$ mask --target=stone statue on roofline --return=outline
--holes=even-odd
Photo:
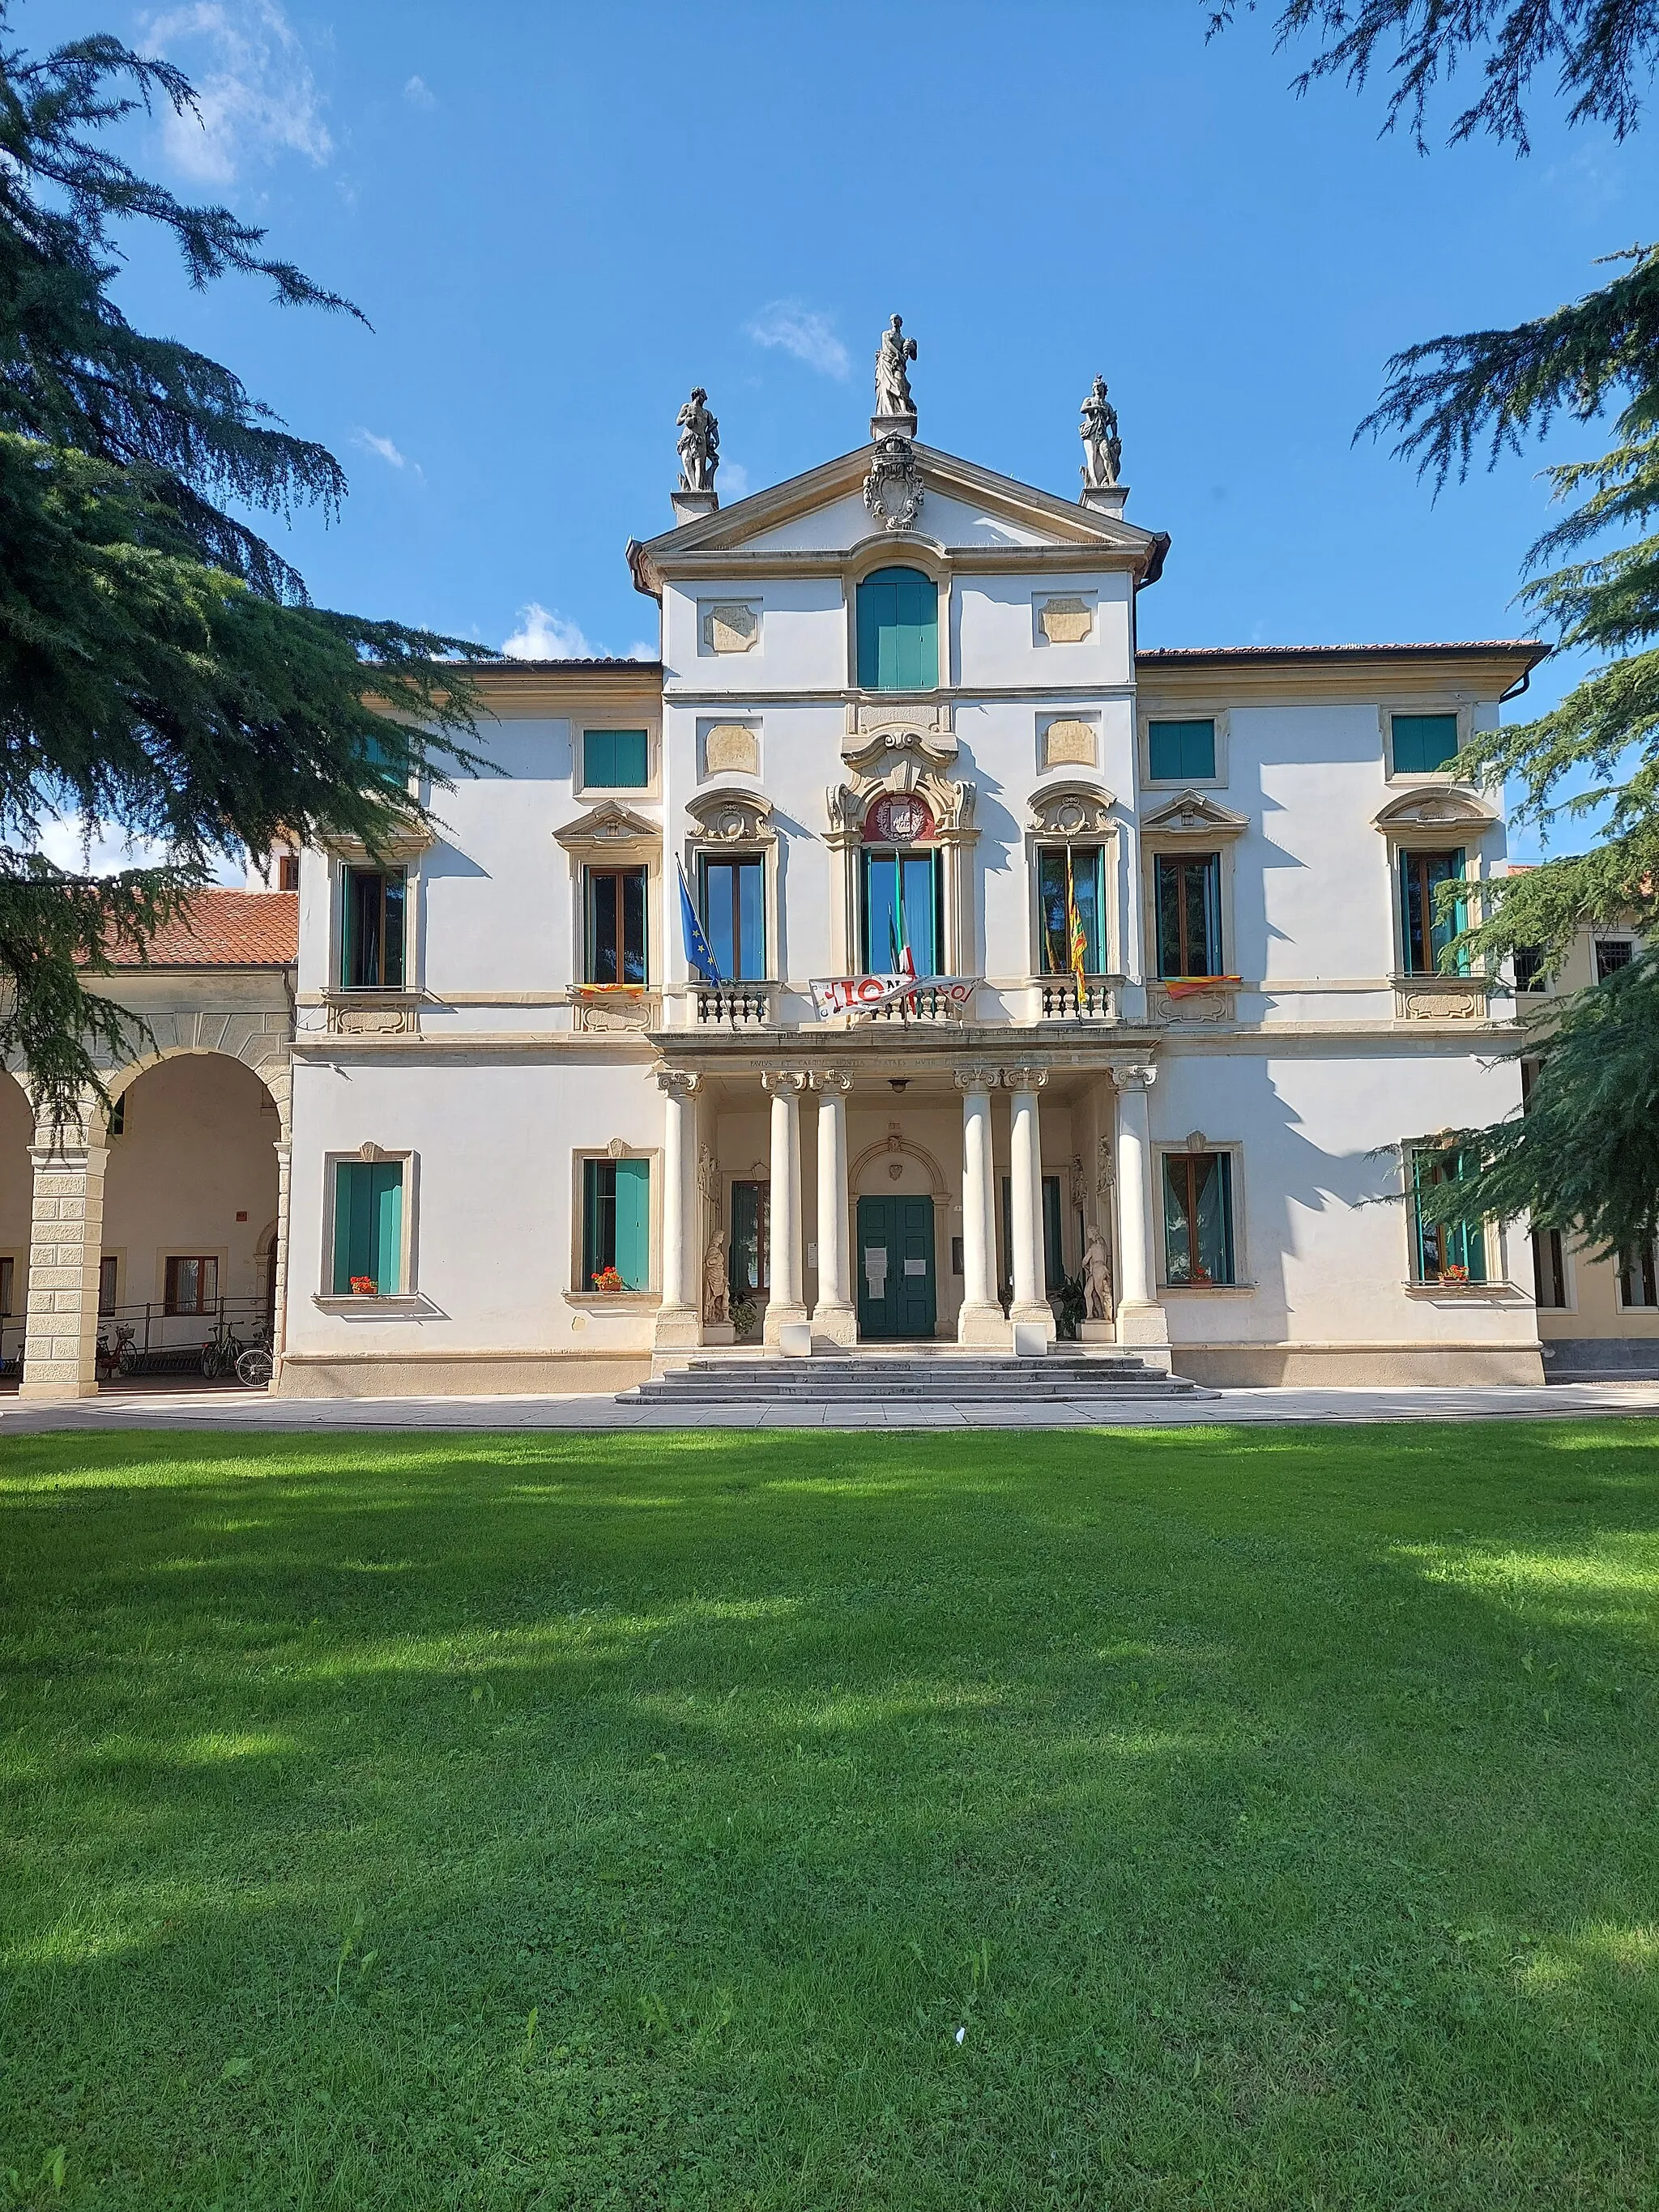
[[[890,327],[883,335],[875,363],[875,412],[878,416],[914,417],[916,412],[909,383],[908,365],[918,357],[917,342],[902,335],[902,317],[894,314]]]
[[[708,407],[706,389],[695,386],[688,402],[680,409],[677,418],[682,489],[693,492],[713,493],[719,461],[719,422]]]
[[[1108,387],[1103,379],[1097,374],[1082,406],[1080,434],[1086,456],[1081,471],[1085,490],[1112,489],[1119,484],[1121,453],[1118,416],[1108,397]]]

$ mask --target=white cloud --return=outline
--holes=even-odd
[[[528,659],[562,659],[598,657],[599,649],[592,646],[577,624],[567,621],[534,600],[519,610],[520,627],[505,640],[501,651],[507,657]]]
[[[365,428],[361,428],[354,434],[353,441],[362,449],[378,455],[395,469],[401,471],[407,465],[406,458],[389,438],[380,436]]]
[[[105,877],[131,867],[161,865],[167,858],[166,847],[155,841],[142,838],[131,840],[118,830],[100,827],[89,839],[85,817],[72,815],[43,822],[38,842],[39,850],[57,866],[72,874]]]
[[[747,326],[747,335],[762,347],[782,349],[820,374],[844,381],[850,371],[850,360],[846,348],[836,335],[828,318],[796,301],[779,300],[761,309]]]
[[[747,471],[742,464],[722,459],[718,473],[720,490],[729,498],[738,499],[747,495],[751,487]]]
[[[435,109],[437,100],[419,74],[415,74],[407,79],[403,88],[403,96],[411,106],[422,110]]]
[[[149,18],[141,24],[145,45],[184,68],[196,88],[200,112],[164,113],[161,126],[164,152],[173,167],[202,184],[229,185],[249,163],[292,151],[322,167],[332,156],[332,141],[322,118],[322,100],[297,35],[276,0],[192,0],[191,3]]]
[[[652,661],[659,658],[659,647],[657,643],[637,640],[629,648],[626,657],[631,659]]]

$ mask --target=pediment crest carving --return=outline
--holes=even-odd
[[[957,741],[949,731],[941,732],[897,723],[891,726],[850,733],[842,740],[842,757],[848,765],[866,775],[878,775],[889,763],[908,753],[926,763],[941,770],[953,762],[958,751]]]
[[[1067,839],[1108,835],[1113,831],[1112,811],[1115,803],[1113,793],[1102,786],[1082,780],[1071,779],[1046,786],[1031,796],[1030,821],[1032,830],[1042,836]]]
[[[1189,790],[1165,802],[1142,817],[1142,830],[1157,833],[1186,835],[1201,833],[1219,836],[1240,836],[1249,825],[1247,817],[1231,811],[1205,793]]]
[[[687,802],[687,810],[696,823],[702,840],[724,844],[775,842],[777,833],[771,824],[772,802],[763,795],[729,785],[702,793]]]
[[[913,729],[898,729],[872,733],[848,759],[854,773],[850,781],[830,788],[826,796],[831,838],[844,842],[861,836],[865,817],[872,804],[883,794],[918,796],[927,804],[939,836],[951,839],[970,834],[977,787],[970,781],[952,780],[942,771],[956,757],[955,738]]]
[[[1485,831],[1500,819],[1496,809],[1469,790],[1435,786],[1407,791],[1391,800],[1374,818],[1374,825],[1386,835],[1442,831]]]
[[[605,801],[554,832],[555,840],[566,848],[629,843],[645,840],[656,842],[660,835],[658,824],[617,801]]]

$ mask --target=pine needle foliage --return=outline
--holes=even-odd
[[[132,170],[99,135],[158,102],[191,113],[195,95],[179,70],[102,35],[74,41],[37,60],[9,42],[10,6],[0,0],[0,1058],[20,1068],[41,1108],[61,1121],[100,1084],[96,1061],[143,1044],[143,1024],[86,985],[121,951],[130,957],[227,856],[267,851],[281,831],[311,839],[331,829],[379,849],[472,754],[474,645],[417,629],[315,608],[298,573],[243,519],[249,510],[289,518],[303,504],[335,514],[347,487],[327,448],[291,434],[231,370],[184,345],[137,331],[109,293],[121,264],[116,227],[137,219],[171,234],[191,286],[239,274],[269,281],[276,302],[357,315],[350,304],[263,251],[264,234],[222,207],[190,207]],[[159,846],[161,862],[103,878],[54,866],[37,851],[43,824],[62,814]]]

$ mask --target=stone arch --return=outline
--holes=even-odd
[[[848,1169],[848,1190],[857,1195],[862,1174],[871,1164],[890,1156],[896,1158],[908,1157],[916,1161],[929,1176],[933,1197],[949,1199],[951,1188],[934,1154],[899,1133],[890,1132],[887,1136],[867,1146],[853,1159]]]
[[[177,1009],[147,1016],[154,1042],[149,1051],[106,1073],[106,1084],[112,1098],[118,1097],[143,1073],[164,1061],[185,1054],[221,1054],[240,1060],[260,1080],[276,1108],[283,1141],[291,1139],[291,1028],[284,1016],[248,1009]]]

